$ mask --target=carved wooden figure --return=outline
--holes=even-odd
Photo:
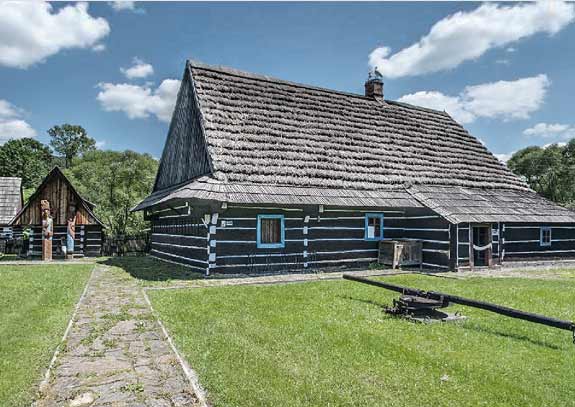
[[[42,222],[42,259],[45,261],[52,261],[52,250],[53,228],[53,222],[50,211],[50,205],[49,201],[45,200],[41,200]]]
[[[74,245],[76,222],[76,210],[75,206],[71,204],[68,211],[67,226],[67,233],[66,248],[67,246],[66,257],[69,259],[73,259],[74,255]]]

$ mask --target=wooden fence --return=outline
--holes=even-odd
[[[150,233],[144,233],[136,235],[106,236],[104,238],[102,246],[102,254],[105,256],[132,256],[143,255],[149,252],[151,239],[150,238]]]

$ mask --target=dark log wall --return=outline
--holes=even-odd
[[[85,256],[92,257],[96,257],[101,255],[102,251],[102,245],[103,231],[101,225],[86,225],[84,226],[80,226],[80,233],[83,229],[84,233],[84,236],[80,236],[81,240],[82,248]],[[77,244],[76,242],[77,238],[75,240],[75,245]],[[77,226],[76,230],[79,228]]]
[[[102,241],[102,227],[99,225],[76,225],[74,257],[96,257],[101,255]],[[30,236],[30,254],[34,257],[40,257],[42,254],[42,230],[40,226],[32,226]],[[53,253],[54,258],[61,257],[60,250],[62,238],[66,238],[67,228],[65,225],[54,225],[54,235],[52,243]]]
[[[429,209],[412,209],[401,213],[391,214],[385,218],[386,238],[392,238],[418,240],[423,242],[423,268],[446,269],[450,268],[450,259],[452,255],[450,252],[450,245],[451,235],[450,224],[444,219]]]
[[[153,220],[152,254],[166,260],[186,265],[200,272],[219,273],[265,273],[287,271],[310,271],[321,268],[366,267],[377,261],[378,241],[365,241],[365,213],[382,213],[384,217],[384,238],[389,239],[410,239],[423,241],[423,264],[425,268],[448,269],[452,270],[469,266],[470,230],[475,224],[452,225],[429,209],[401,208],[387,208],[380,211],[362,208],[324,208],[321,213],[317,207],[285,208],[231,206],[216,213],[204,213],[196,208],[197,217],[170,214]],[[502,260],[575,257],[575,225],[552,225],[552,246],[543,248],[539,244],[539,225],[529,224],[508,224],[492,223],[492,253],[493,265],[500,264]],[[261,214],[282,214],[285,221],[285,248],[257,248],[257,216]]]
[[[156,191],[175,185],[210,172],[207,152],[201,126],[201,120],[189,74],[185,72],[181,85],[167,138],[161,159],[154,189]]]
[[[198,271],[206,272],[208,265],[208,237],[210,219],[205,219],[196,217],[180,216],[173,216],[167,215],[166,217],[154,219],[152,223],[151,248],[151,254],[162,259],[173,262],[183,264]]]
[[[430,210],[418,209],[387,208],[379,211],[370,209],[325,208],[321,214],[317,208],[295,208],[239,207],[230,206],[225,210],[205,215],[203,231],[199,232],[176,228],[166,232],[170,228],[165,219],[153,220],[152,254],[164,259],[189,265],[199,270],[208,270],[212,273],[260,273],[313,270],[318,268],[365,267],[377,261],[378,241],[365,241],[365,213],[384,213],[384,238],[423,240],[423,267],[448,269],[451,255],[449,250],[450,232],[448,223]],[[284,214],[285,226],[285,248],[257,248],[257,218],[259,214]]]
[[[287,210],[234,207],[233,206],[219,214],[215,232],[210,239],[215,248],[211,263],[213,272],[232,273],[268,273],[288,270],[299,271],[309,268],[313,268],[317,259],[310,257],[309,248],[305,246],[305,239],[308,239],[307,245],[311,244],[309,235],[304,235],[304,221],[306,216],[315,216],[312,212],[299,208]],[[279,214],[284,215],[285,227],[285,248],[257,248],[256,237],[257,214]]]
[[[522,223],[507,223],[502,227],[503,238],[504,260],[514,260],[575,258],[575,224],[544,224]],[[540,246],[540,227],[552,227],[551,246]]]

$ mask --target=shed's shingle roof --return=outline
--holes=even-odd
[[[410,193],[419,201],[445,218],[452,223],[471,222],[480,223],[503,222],[563,223],[570,223],[575,222],[575,212],[559,206],[531,191],[504,189],[481,189],[446,186],[434,186],[418,185],[409,189]]]
[[[0,225],[7,225],[22,207],[21,178],[15,177],[0,177]]]
[[[384,102],[362,96],[307,86],[224,68],[192,63],[189,66],[204,121],[205,136],[217,180],[235,183],[254,183],[358,189],[374,189],[409,183],[451,185],[471,187],[526,189],[526,185],[500,162],[478,141],[446,113],[389,101]]]

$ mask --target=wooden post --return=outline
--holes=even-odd
[[[487,249],[487,264],[489,268],[493,267],[493,250],[492,246],[493,242],[493,225],[489,223],[488,229],[488,233],[489,239],[488,244],[491,244],[491,247]]]
[[[86,226],[82,225],[80,227],[80,249],[84,257],[86,256],[87,248],[86,250],[85,227]]]
[[[474,251],[473,247],[474,243],[473,236],[473,227],[471,223],[469,223],[469,231],[468,229],[469,237],[469,264],[470,270],[474,270]]]
[[[458,248],[459,242],[459,224],[449,224],[449,239],[450,243],[449,250],[449,267],[450,271],[457,271],[458,266],[459,262],[459,246]]]
[[[49,201],[45,200],[41,200],[42,222],[42,259],[45,261],[52,261],[52,250],[53,228],[53,221],[50,212],[50,205]]]

